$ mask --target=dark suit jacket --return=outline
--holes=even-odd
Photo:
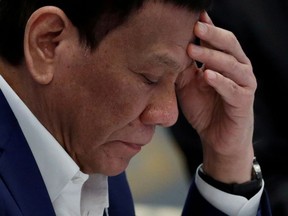
[[[31,151],[18,123],[3,94],[0,89],[0,216],[18,216],[22,215],[27,216],[51,216],[55,215],[47,190]],[[108,177],[109,191],[109,201],[110,205],[109,210],[109,215],[121,215],[126,216],[135,215],[132,198],[125,173],[123,173],[115,177]]]
[[[6,100],[0,89],[0,216],[55,216],[54,210],[39,170],[30,149],[17,121]],[[132,198],[125,174],[125,172],[115,177],[108,177],[109,189],[109,199],[110,204],[109,211],[109,216],[135,216]],[[186,216],[213,216],[225,216],[201,197],[194,183],[192,183],[188,198],[183,213]],[[264,193],[262,200],[262,208],[259,209],[259,216],[261,211],[263,216],[269,215],[269,205]]]

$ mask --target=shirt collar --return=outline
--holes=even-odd
[[[32,113],[24,103],[17,95],[3,78],[0,75],[0,83],[1,89],[9,104],[15,116],[18,121],[20,126],[32,152],[42,176],[52,202],[55,199],[65,186],[73,177],[79,170],[78,166],[70,157],[52,135],[48,131],[38,120]]]
[[[53,136],[49,132],[38,120],[29,109],[8,84],[0,74],[0,87],[12,110],[20,126],[32,152],[42,176],[52,202],[56,199],[61,192],[68,183],[80,174],[87,181],[88,176],[80,171],[79,167],[66,152]],[[108,183],[107,177],[99,174],[91,175],[89,179],[94,180],[94,187],[92,181],[87,182],[89,188],[93,188],[94,192],[100,191],[100,199],[95,199],[99,202],[104,197],[105,202],[108,206]],[[89,193],[90,198],[94,196]],[[98,190],[94,189],[98,187]]]

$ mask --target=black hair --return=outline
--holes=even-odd
[[[63,10],[74,26],[78,29],[81,41],[85,42],[91,49],[95,49],[104,37],[112,30],[123,23],[129,16],[132,12],[138,10],[145,2],[153,0],[70,0],[0,0],[0,56],[11,64],[17,65],[21,63],[23,59],[23,41],[25,25],[32,13],[39,8],[45,6],[56,6]],[[154,0],[156,2],[171,3],[177,6],[186,8],[192,11],[198,11],[207,10],[211,4],[211,0]]]

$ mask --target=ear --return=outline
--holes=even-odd
[[[28,21],[25,29],[24,40],[24,53],[26,62],[28,69],[32,76],[35,81],[41,84],[49,84],[53,79],[56,67],[57,59],[56,51],[61,42],[66,39],[69,28],[73,28],[71,23],[63,11],[56,7],[50,6],[46,6],[39,9],[32,14]]]

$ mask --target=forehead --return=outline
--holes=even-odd
[[[128,48],[133,49],[137,55],[130,56],[134,61],[136,57],[144,60],[142,61],[151,61],[157,63],[159,63],[176,68],[184,64],[190,64],[184,61],[185,58],[189,62],[186,51],[188,44],[194,41],[195,37],[193,31],[194,26],[199,17],[199,13],[194,13],[185,8],[181,8],[169,3],[152,2],[148,1],[141,9],[132,14],[128,21],[121,27],[120,32],[122,31],[122,44],[124,42]]]
[[[149,1],[144,4],[142,8],[133,13],[129,20],[125,26],[130,28],[139,34],[141,33],[143,36],[148,37],[150,36],[155,37],[155,33],[162,38],[166,36],[167,38],[171,35],[181,43],[187,45],[187,43],[194,39],[193,36],[193,27],[195,23],[199,17],[199,12],[192,12],[186,8],[182,7],[176,6],[170,3],[165,3]],[[166,32],[170,30],[170,35]]]

